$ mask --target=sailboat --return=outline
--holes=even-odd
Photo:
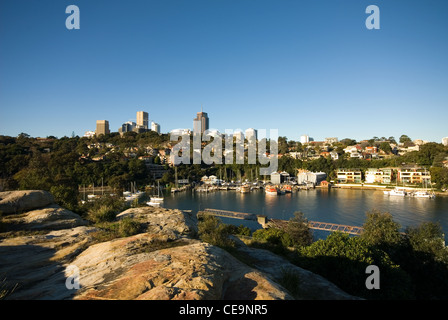
[[[151,206],[155,206],[159,207],[164,201],[163,195],[160,194],[160,186],[158,181],[157,196],[152,196],[150,197],[150,201],[147,202],[147,205]]]
[[[427,187],[428,182],[425,178],[423,181],[424,186],[424,190],[420,190],[413,193],[413,196],[419,198],[426,198],[433,199],[435,198],[435,194],[431,189],[431,192],[428,191],[428,185]],[[426,169],[425,172],[426,174]]]
[[[137,189],[135,181],[133,182],[131,182],[131,191],[123,191],[123,196],[124,196],[126,201],[130,202],[133,201],[143,195],[143,192],[142,192],[138,190]]]

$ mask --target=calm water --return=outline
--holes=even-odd
[[[366,212],[373,209],[391,213],[395,221],[399,223],[403,228],[410,226],[416,226],[425,221],[436,222],[440,223],[444,232],[448,237],[448,197],[438,197],[434,199],[386,196],[382,191],[370,190],[330,189],[316,189],[308,191],[301,191],[278,196],[270,196],[265,194],[263,190],[259,190],[244,194],[234,191],[220,191],[208,193],[203,193],[188,191],[166,196],[164,207],[191,210],[195,212],[207,208],[221,209],[267,215],[271,218],[289,220],[295,211],[302,211],[308,220],[360,226],[365,222]],[[237,220],[238,225],[243,220]]]

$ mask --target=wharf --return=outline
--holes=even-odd
[[[277,228],[282,229],[286,228],[288,222],[287,220],[273,219],[268,219],[266,216],[249,213],[238,212],[218,209],[208,209],[208,208],[198,213],[198,215],[207,214],[223,217],[236,219],[257,221],[264,228],[274,227]],[[332,232],[338,231],[344,233],[355,235],[360,235],[364,231],[363,227],[331,223],[314,221],[308,221],[308,226],[310,229],[327,231]]]

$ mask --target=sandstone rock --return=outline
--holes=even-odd
[[[287,273],[294,275],[298,279],[296,299],[313,300],[357,300],[360,299],[348,294],[326,279],[318,275],[294,265],[283,258],[269,251],[245,246],[240,246],[238,249],[245,257],[251,261],[251,265],[255,268],[266,273],[276,281],[282,282],[282,277]]]
[[[186,240],[184,245],[171,248],[163,249],[148,253],[137,253],[132,256],[119,254],[120,248],[127,247],[121,251],[129,253],[129,248],[134,247],[134,242],[139,242],[149,235],[139,235],[132,237],[108,243],[102,243],[91,247],[84,252],[72,263],[80,269],[80,282],[82,288],[74,299],[132,299],[171,300],[186,299],[190,300],[234,298],[247,299],[290,299],[291,297],[285,290],[262,273],[251,268],[237,260],[227,252],[217,247],[194,240]]]
[[[197,220],[195,215],[190,212],[183,211],[175,209],[170,209],[154,207],[142,207],[138,208],[131,208],[117,215],[117,219],[121,219],[128,217],[136,220],[146,225],[148,233],[155,234],[163,234],[174,240],[181,236],[191,236],[197,233]]]
[[[58,204],[54,204],[43,208],[33,210],[20,214],[8,216],[4,218],[4,222],[8,224],[12,230],[16,229],[23,230],[56,230],[73,228],[79,226],[87,225],[87,221],[83,220],[79,215],[74,213],[69,210],[62,208]]]
[[[0,274],[6,278],[7,287],[17,287],[8,297],[8,299],[40,299],[44,296],[58,298],[68,294],[64,284],[65,279],[64,276],[65,264],[78,254],[88,247],[91,240],[91,234],[97,228],[82,226],[76,228],[54,231],[44,234],[21,236],[3,239],[0,243]]]
[[[50,204],[54,203],[54,198],[49,192],[40,190],[27,190],[25,191],[14,191],[0,192],[0,212],[7,214],[19,213],[35,209],[44,207]]]
[[[197,228],[196,216],[188,212],[154,207],[135,208],[127,210],[118,215],[118,219],[129,217],[145,225],[147,232],[128,237],[94,244],[92,233],[98,229],[86,226],[86,222],[74,213],[55,205],[50,194],[42,191],[0,192],[0,210],[8,214],[1,221],[19,232],[12,231],[0,238],[0,275],[5,276],[9,286],[18,286],[6,299],[125,299],[148,300],[239,299],[355,299],[325,279],[293,265],[284,259],[268,251],[240,246],[239,253],[250,262],[250,267],[222,249],[195,239]],[[294,293],[294,297],[280,284],[285,270],[296,275],[300,281],[299,294]],[[65,285],[72,274],[72,270],[79,270],[80,290],[73,290]]]

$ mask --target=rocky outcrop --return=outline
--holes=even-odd
[[[42,208],[33,210],[19,214],[9,215],[4,218],[4,223],[8,224],[10,230],[54,230],[67,229],[83,225],[87,225],[87,221],[83,220],[80,216],[66,209],[62,208],[56,204],[52,204]]]
[[[184,240],[177,243],[171,243],[172,247],[149,252],[140,252],[142,243],[146,244],[157,240],[146,234],[141,234],[136,236],[111,242],[99,244],[91,247],[78,256],[73,264],[79,268],[81,289],[76,295],[75,299],[127,299],[174,300],[183,299],[194,300],[211,299],[236,298],[233,292],[243,299],[290,299],[291,297],[284,289],[260,272],[251,268],[237,260],[224,250],[196,240]]]
[[[84,226],[75,227],[75,228],[53,231],[43,234],[20,236],[7,238],[0,241],[0,273],[5,280],[6,289],[11,293],[6,297],[10,299],[63,299],[69,295],[65,286],[65,270],[70,261],[89,246],[92,240],[92,233],[96,231],[96,228]]]
[[[157,207],[141,207],[139,208],[131,208],[117,215],[117,219],[120,220],[127,217],[135,220],[144,225],[148,233],[152,234],[165,235],[172,240],[182,236],[194,236],[197,232],[197,221],[196,216],[189,212],[173,209],[169,209]]]
[[[324,278],[318,275],[297,266],[289,262],[283,258],[269,251],[245,246],[239,246],[238,251],[251,261],[251,265],[255,268],[265,273],[271,277],[276,281],[285,281],[281,278],[286,276],[297,280],[295,291],[295,298],[309,300],[351,300],[356,298],[344,292],[335,285]]]
[[[98,230],[76,214],[46,201],[41,202],[43,207],[25,206],[19,195],[34,198],[34,192],[0,195],[2,199],[10,198],[21,204],[0,219],[0,224],[8,228],[9,232],[0,234],[0,274],[6,277],[9,288],[15,289],[7,295],[7,299],[72,299],[85,300],[90,299],[149,300],[254,299],[349,299],[353,298],[326,280],[291,264],[287,261],[269,252],[240,245],[238,253],[250,261],[249,265],[236,258],[225,250],[198,240],[196,215],[184,211],[150,207],[129,209],[119,214],[117,220],[130,218],[144,226],[142,233],[99,243],[93,236]],[[280,284],[284,270],[297,274],[300,281],[300,295],[293,294]]]
[[[19,213],[39,208],[41,208],[54,203],[54,199],[52,195],[47,191],[35,190],[27,190],[23,191],[14,191],[0,192],[0,211],[4,214],[10,214]]]

